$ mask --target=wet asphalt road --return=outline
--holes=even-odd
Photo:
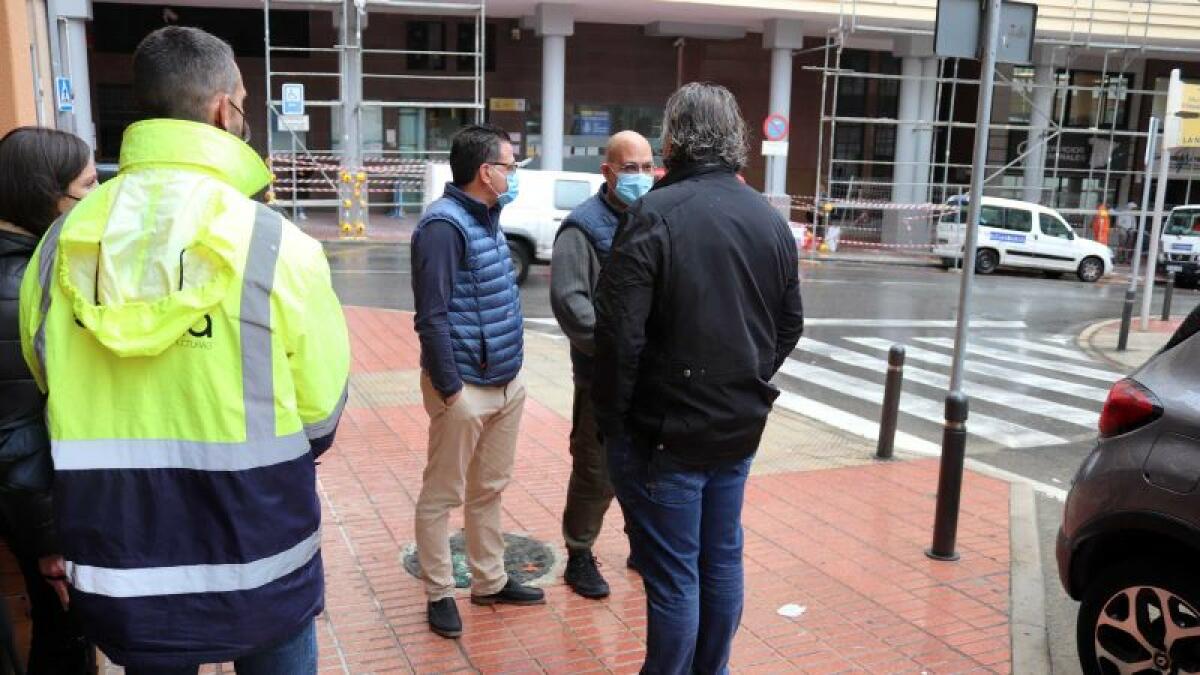
[[[961,274],[937,268],[827,261],[802,261],[801,270],[805,315],[810,321],[795,360],[829,370],[830,365],[803,349],[811,340],[844,350],[846,346],[861,348],[855,341],[871,340],[895,342],[919,348],[932,348],[921,340],[952,340],[956,312]],[[1069,276],[1054,280],[1032,272],[1002,272],[975,278],[973,316],[976,321],[1013,323],[1017,328],[973,328],[972,339],[1025,340],[1074,349],[1073,338],[1090,323],[1120,315],[1126,282],[1113,278],[1086,285]],[[327,245],[336,290],[346,304],[411,310],[413,306],[408,245],[387,243],[332,242]],[[987,462],[1044,483],[1065,486],[1089,448],[1095,429],[1065,425],[1056,431],[1052,412],[1024,409],[986,409],[987,402],[972,403],[973,414],[977,409],[1022,425],[1039,421],[1064,443],[1010,447],[980,439],[969,444],[969,453]],[[531,330],[555,331],[549,304],[549,266],[535,266],[522,288],[523,308]],[[877,419],[877,404],[798,382],[797,391],[865,419]],[[1175,313],[1187,312],[1200,301],[1197,291],[1180,289],[1175,294]],[[911,420],[900,428],[936,441],[938,428],[929,421]],[[1012,386],[999,377],[976,377],[983,386]],[[949,370],[911,361],[910,366],[927,366],[937,376],[948,374]],[[1099,411],[1099,401],[1067,402]],[[921,397],[921,391],[906,383],[905,396]],[[1019,362],[1001,362],[997,365],[1024,370]],[[1053,362],[1054,356],[1043,353],[1023,352]],[[1097,390],[1108,388],[1103,382],[1089,382]],[[922,395],[931,400],[937,393],[929,388]],[[859,325],[863,319],[877,325]],[[1097,368],[1113,368],[1097,362]]]

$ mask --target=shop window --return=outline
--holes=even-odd
[[[1071,89],[1067,97],[1068,101],[1066,126],[1092,128],[1090,127],[1110,128],[1115,122],[1116,128],[1123,129],[1127,126],[1130,98],[1129,91],[1133,83],[1132,74],[1112,74],[1104,75],[1098,72],[1074,71],[1070,75],[1070,83]]]

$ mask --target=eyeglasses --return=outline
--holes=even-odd
[[[519,163],[514,161],[510,163],[496,162],[486,162],[487,164],[495,166],[503,167],[506,174],[513,174],[519,167]]]
[[[641,173],[650,174],[654,173],[656,167],[653,162],[644,163],[628,162],[617,167],[618,173]]]

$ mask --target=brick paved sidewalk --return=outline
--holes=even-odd
[[[732,658],[735,672],[1006,673],[1010,668],[1009,597],[1009,484],[968,472],[965,483],[957,563],[934,563],[922,555],[930,536],[937,467],[929,460],[870,463],[870,446],[799,416],[774,413],[748,488],[745,513],[747,606]],[[436,637],[426,630],[423,587],[401,567],[403,552],[413,539],[413,510],[424,462],[427,420],[418,389],[418,346],[409,313],[348,307],[354,357],[351,396],[335,447],[324,457],[319,474],[324,513],[324,553],[328,586],[327,612],[319,621],[322,673],[455,672],[518,673],[636,672],[642,660],[646,613],[639,578],[623,566],[627,552],[619,510],[613,508],[595,550],[614,592],[605,602],[578,599],[562,583],[557,568],[545,580],[548,603],[540,607],[479,608],[459,597],[466,635],[457,642]],[[561,516],[570,464],[567,448],[571,387],[566,341],[528,330],[526,379],[529,390],[513,481],[503,497],[505,531],[526,534],[551,545],[561,560]],[[789,602],[806,608],[798,618],[785,618],[776,611]],[[233,672],[228,665],[207,667],[204,672]],[[461,527],[461,514],[455,514],[451,527]]]

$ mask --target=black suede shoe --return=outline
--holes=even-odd
[[[596,560],[590,551],[585,550],[570,552],[563,580],[580,596],[591,599],[600,599],[610,595],[610,587],[598,569]]]
[[[431,630],[436,634],[446,638],[456,638],[462,636],[462,622],[454,598],[445,598],[437,601],[428,603],[428,622]]]
[[[521,585],[510,577],[505,586],[497,593],[489,595],[472,595],[471,602],[477,605],[492,605],[499,604],[522,605],[539,605],[545,603],[544,592],[540,589]]]

